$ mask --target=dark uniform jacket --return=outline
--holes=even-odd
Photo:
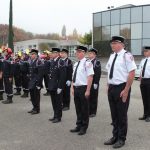
[[[93,84],[99,84],[100,79],[101,75],[101,65],[100,61],[96,58],[91,61],[93,65],[94,73],[93,80]]]
[[[16,59],[14,63],[14,76],[20,75],[21,74],[20,65],[20,59]]]
[[[57,90],[57,88],[63,89],[65,85],[66,77],[66,72],[65,63],[62,59],[61,60],[59,56],[56,61],[54,60],[49,61],[49,63],[47,63],[47,67],[46,67],[48,70],[49,80],[48,84],[48,88],[50,91]]]
[[[73,65],[72,62],[69,58],[67,58],[63,61],[65,61],[66,73],[66,81],[69,81],[67,80],[72,81]]]
[[[13,60],[11,56],[7,56],[3,61],[3,76],[8,78],[12,78],[13,76],[14,69],[13,66],[14,68],[13,64]]]
[[[29,89],[34,89],[36,86],[41,87],[42,87],[42,75],[44,66],[43,65],[43,61],[41,59],[37,58],[38,59],[32,60],[34,61],[30,60],[29,65],[29,74],[30,78],[29,85]]]

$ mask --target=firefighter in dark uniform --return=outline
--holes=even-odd
[[[16,91],[17,92],[13,94],[16,95],[21,95],[21,86],[22,86],[21,73],[20,66],[21,52],[19,51],[15,53],[14,68],[14,78],[15,84],[16,88],[15,86]]]
[[[97,60],[99,59],[95,56],[97,56],[97,52],[99,52],[94,48],[90,48],[92,49],[89,49],[88,53],[88,57],[91,61],[93,65],[94,73],[93,80],[91,88],[90,96],[89,101],[89,116],[91,117],[95,117],[97,112],[98,99],[99,83],[101,75],[101,65],[100,60]]]
[[[113,148],[119,148],[123,146],[124,146],[126,138],[127,133],[128,119],[127,115],[130,98],[131,86],[134,79],[135,72],[136,66],[134,59],[131,53],[127,52],[124,48],[125,47],[124,42],[124,37],[120,36],[113,36],[110,42],[111,47],[113,52],[110,56],[110,57],[107,63],[106,68],[108,71],[108,99],[110,107],[112,120],[113,126],[113,137],[108,140],[104,142],[104,145],[113,145]]]
[[[3,84],[3,63],[4,57],[2,55],[2,49],[0,49],[0,100],[3,100],[4,87]]]
[[[48,89],[48,79],[49,77],[47,71],[46,70],[48,69],[44,69],[44,72],[43,76],[44,82],[46,89],[46,93],[42,94],[45,96],[49,96],[50,94],[49,90]],[[43,66],[46,66],[46,62],[47,64],[50,59],[49,54],[52,53],[47,50],[46,49],[43,53],[44,56],[43,60],[44,58],[44,63],[45,65]]]
[[[62,115],[62,100],[63,92],[65,84],[66,74],[65,62],[61,59],[59,55],[60,49],[58,48],[52,48],[52,55],[53,59],[48,64],[47,70],[48,68],[49,79],[48,86],[50,93],[54,115],[53,117],[48,120],[51,121],[54,123],[57,123],[61,121]]]
[[[89,124],[89,99],[92,82],[94,73],[93,66],[90,60],[87,60],[85,57],[86,51],[87,53],[87,48],[83,46],[77,46],[76,52],[76,56],[79,61],[74,64],[73,70],[73,74],[72,83],[73,81],[72,93],[74,96],[74,100],[76,112],[77,117],[76,126],[75,128],[70,130],[70,132],[79,132],[78,135],[82,135],[86,134],[87,129]]]
[[[29,55],[29,50],[27,49],[24,51],[23,51],[20,62],[20,66],[22,81],[22,83],[23,93],[24,91],[23,95],[20,96],[23,98],[27,98],[29,93],[29,88],[28,90],[29,82],[29,74],[28,76],[29,71],[28,73],[29,63],[30,58]]]
[[[73,67],[72,61],[68,58],[68,53],[70,52],[66,49],[61,49],[60,55],[63,60],[65,61],[66,73],[66,82],[65,87],[63,91],[63,100],[62,98],[63,111],[69,110],[70,106],[70,91],[72,79]]]
[[[141,61],[140,66],[142,71],[141,72],[141,80],[140,87],[143,103],[144,111],[144,115],[138,119],[141,120],[145,120],[146,122],[150,122],[150,46],[146,46],[142,49],[144,50],[144,54],[145,58]]]
[[[29,87],[30,93],[32,105],[33,105],[33,109],[27,113],[31,113],[32,115],[40,113],[40,92],[42,85],[42,75],[44,62],[42,62],[40,58],[38,56],[38,50],[35,49],[31,49],[30,54],[31,60],[29,62],[29,78],[30,76]]]
[[[4,82],[5,92],[7,95],[7,100],[1,102],[4,104],[8,104],[13,103],[12,99],[13,95],[13,58],[11,57],[12,53],[12,50],[9,48],[5,48],[4,51],[4,55],[3,68],[3,72]]]

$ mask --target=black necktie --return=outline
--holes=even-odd
[[[119,54],[115,54],[115,56],[111,66],[109,77],[109,79],[112,79],[113,77],[113,71],[115,62],[118,55]]]
[[[73,82],[74,84],[76,80],[77,70],[77,69],[80,63],[80,61],[79,61],[75,70],[73,77]]]
[[[147,60],[146,58],[143,68],[142,73],[142,77],[144,77],[145,71],[146,66],[148,58]]]

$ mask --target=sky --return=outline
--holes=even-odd
[[[13,25],[20,28],[24,29],[26,31],[34,33],[43,34],[52,33],[56,33],[61,34],[62,28],[65,24],[67,35],[72,33],[75,27],[76,28],[78,33],[83,35],[91,30],[92,30],[92,13],[98,12],[102,11],[107,10],[108,6],[112,6],[117,7],[128,4],[139,5],[150,4],[150,0],[124,0],[126,1],[120,0],[67,0],[13,0]],[[11,0],[0,0],[0,24],[8,24],[9,16],[9,1]]]

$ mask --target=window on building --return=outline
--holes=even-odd
[[[134,7],[136,8],[131,8],[131,23],[142,22],[142,7]]]
[[[101,41],[102,29],[101,27],[94,27],[93,32],[94,33],[93,36],[93,40],[96,41]]]
[[[120,34],[120,32],[119,25],[113,25],[115,26],[111,26],[111,36],[119,36]]]
[[[97,13],[93,15],[93,23],[94,27],[100,27],[101,25],[101,13]]]
[[[111,11],[111,25],[121,24],[120,23],[120,10],[115,10]]]
[[[131,31],[130,24],[123,24],[125,25],[121,25],[120,28],[120,35],[126,38],[127,39],[131,39]]]
[[[102,27],[102,40],[110,40],[111,37],[110,32],[110,26],[104,26],[106,27]]]
[[[135,24],[131,24],[131,39],[141,39],[142,37],[142,24],[141,23],[137,23]]]
[[[141,40],[131,40],[131,51],[133,55],[141,55],[142,44]]]
[[[143,38],[150,38],[150,23],[143,23]],[[149,44],[150,46],[150,43]]]
[[[150,39],[143,39],[143,43],[142,46],[149,46],[150,44]]]
[[[149,22],[150,20],[150,13],[149,15],[150,6],[144,6],[143,9],[143,22]]]
[[[108,12],[102,12],[102,26],[105,26],[110,25],[110,11],[106,11]]]
[[[125,24],[130,23],[130,8],[126,8],[128,9],[121,9],[121,24]]]

